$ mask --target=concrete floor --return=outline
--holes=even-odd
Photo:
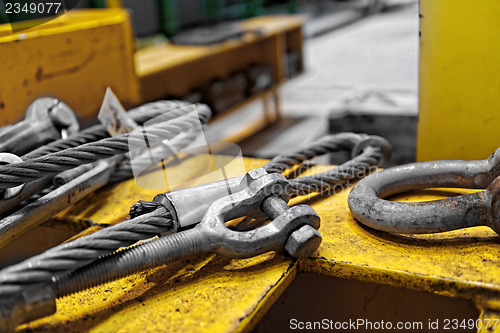
[[[331,109],[331,105],[343,101],[351,95],[363,90],[402,90],[416,93],[418,88],[418,8],[415,4],[392,12],[382,13],[362,19],[357,22],[319,37],[306,40],[305,47],[306,73],[288,82],[282,90],[284,116],[323,115]]]
[[[377,91],[391,95],[393,100],[397,101],[401,109],[411,113],[417,112],[418,90],[418,7],[415,3],[370,16],[317,37],[306,39],[304,46],[306,69],[305,73],[287,82],[281,89],[283,121],[268,128],[254,136],[240,143],[244,155],[269,158],[302,143],[313,139],[327,132],[329,116],[343,110],[344,105],[368,91]],[[261,105],[257,103],[247,108],[248,115],[260,111]],[[340,19],[337,13],[335,19]]]

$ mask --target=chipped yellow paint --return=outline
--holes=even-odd
[[[308,196],[292,199],[292,204],[309,203],[321,217],[322,245],[312,257],[295,261],[281,255],[270,253],[246,260],[233,260],[211,255],[189,258],[58,300],[58,312],[54,315],[20,327],[20,332],[34,329],[38,332],[130,332],[134,331],[169,332],[245,332],[250,330],[294,278],[295,274],[304,271],[434,293],[451,297],[462,297],[473,301],[481,311],[480,318],[500,318],[500,237],[484,226],[432,235],[393,235],[364,227],[353,219],[346,203],[350,186],[329,197]],[[66,214],[74,219],[77,212],[79,218],[101,219],[113,223],[125,216],[129,206],[137,200],[151,198],[156,192],[139,188],[132,180],[100,192],[93,198],[79,204]],[[397,196],[394,201],[417,201],[438,199],[473,191],[461,189],[433,189]],[[264,164],[262,160],[244,159],[247,170]],[[319,166],[308,170],[305,174],[317,173],[332,167]]]
[[[37,331],[46,332],[136,332],[140,331],[153,332],[161,331],[176,332],[199,332],[206,331],[217,332],[234,331],[245,318],[245,314],[252,313],[259,305],[262,299],[268,298],[270,293],[276,294],[275,285],[281,285],[282,280],[291,280],[292,260],[272,254],[246,260],[245,265],[235,264],[233,260],[212,255],[191,258],[169,264],[168,268],[162,267],[140,274],[135,275],[63,298],[57,302],[58,313],[50,317],[31,323],[28,327],[36,327]]]

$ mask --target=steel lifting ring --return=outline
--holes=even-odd
[[[356,219],[362,223],[372,228],[388,232],[405,234],[414,233],[435,233],[476,226],[488,226],[500,235],[500,148],[486,160],[472,161],[449,160],[415,163],[394,167],[373,174],[359,181],[353,188],[348,199],[349,208]],[[395,194],[411,190],[432,187],[453,187],[479,189],[486,188],[484,191],[441,200],[423,202],[405,203],[395,202],[382,199]]]

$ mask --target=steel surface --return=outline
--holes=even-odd
[[[372,228],[389,232],[406,234],[433,233],[447,231],[476,226],[488,226],[498,233],[500,231],[498,206],[500,202],[498,192],[500,181],[500,148],[487,160],[475,161],[462,161],[448,160],[413,163],[393,167],[372,175],[363,179],[354,187],[349,196],[349,207],[357,220]],[[479,189],[488,187],[482,192],[431,202],[411,203],[413,204],[392,202],[383,198],[399,193],[403,193],[413,189],[432,187],[454,187]]]
[[[311,257],[295,261],[289,257],[271,253],[250,259],[228,259],[213,255],[202,255],[179,261],[63,298],[57,301],[58,312],[51,316],[20,327],[19,331],[24,332],[34,329],[38,332],[79,332],[87,330],[94,332],[160,331],[169,332],[218,332],[249,331],[292,281],[296,273],[303,271],[392,286],[472,300],[480,310],[482,319],[500,317],[500,238],[488,227],[477,227],[437,234],[415,235],[390,234],[367,228],[355,221],[347,206],[347,198],[351,187],[326,198],[313,195],[291,199],[290,204],[309,203],[322,219],[320,230],[324,241]],[[70,219],[90,219],[95,222],[112,223],[122,220],[132,203],[148,197],[153,198],[157,191],[138,188],[132,180],[102,190],[91,199],[86,199],[59,217]],[[421,190],[393,198],[400,202],[433,200],[473,192],[467,189],[441,189],[437,190]],[[247,170],[262,166],[266,161],[245,158]],[[322,166],[309,169],[306,174],[314,174],[332,168]],[[235,170],[227,170],[230,177],[243,176]],[[96,225],[84,233],[103,227]],[[194,173],[206,171],[201,168]]]

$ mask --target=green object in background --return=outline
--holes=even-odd
[[[245,17],[248,18],[270,13],[275,12],[277,8],[284,8],[289,13],[298,13],[298,0],[289,0],[282,4],[270,5],[266,5],[264,0],[198,0],[204,12],[204,21],[210,23],[217,23],[226,20],[236,19]],[[186,14],[179,11],[178,3],[183,0],[157,0],[159,4],[162,30],[168,38],[174,36],[180,31],[180,16]],[[16,14],[5,14],[5,8],[0,7],[0,24],[5,23],[22,21],[35,18],[32,14],[23,12]],[[106,0],[89,0],[89,7],[94,8],[107,8],[107,4]],[[23,5],[31,2],[28,0],[16,0],[14,1]],[[4,2],[15,2],[12,0],[8,0]],[[0,2],[1,7],[2,1]]]
[[[206,21],[213,23],[220,22],[224,20],[229,20],[242,18],[248,16],[248,0],[202,0],[204,4]]]
[[[3,2],[1,0],[0,3],[0,24],[9,23],[9,21],[7,15],[5,13],[5,7]]]
[[[94,8],[106,8],[107,6],[106,0],[91,0],[91,6]]]
[[[264,2],[263,7],[263,12],[266,14],[277,13],[281,13],[285,12],[290,14],[299,12],[298,11],[298,0],[276,1],[268,0]]]
[[[251,18],[249,17],[254,17],[262,14],[263,10],[263,0],[246,0],[246,17]]]
[[[178,33],[179,27],[177,16],[179,14],[176,10],[176,0],[159,0],[159,6],[161,13],[160,13],[162,29],[166,36],[171,37]]]
[[[223,20],[240,19],[244,17],[245,17],[247,5],[246,7],[246,1],[244,0],[238,0],[240,1],[232,0],[224,0],[223,13]]]
[[[222,15],[223,17],[222,10],[222,0],[204,0],[204,4],[205,10],[206,19],[210,22],[218,22],[222,20]]]
[[[245,0],[246,8],[246,17],[253,17],[265,14],[273,13],[283,11],[284,8],[287,13],[298,13],[298,0],[289,0],[282,4],[268,4],[264,3],[264,0]]]
[[[298,0],[289,0],[287,4],[287,9],[289,13],[298,13]]]

